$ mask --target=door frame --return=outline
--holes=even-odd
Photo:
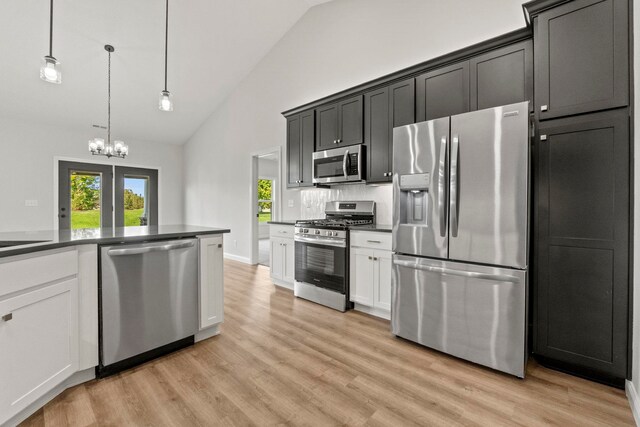
[[[53,208],[52,212],[53,230],[59,230],[58,214],[59,212],[59,162],[62,161],[101,165],[108,165],[113,167],[118,166],[123,166],[136,168],[155,169],[158,171],[158,187],[161,188],[163,183],[162,178],[162,167],[124,162],[117,164],[109,159],[73,157],[65,156],[53,156]],[[158,223],[162,224],[162,213],[160,208],[162,199],[162,194],[158,190]],[[112,203],[115,207],[115,191],[113,191]]]
[[[258,194],[257,196],[259,175],[258,164],[258,158],[265,155],[272,154],[276,155],[277,167],[277,180],[274,187],[271,187],[276,199],[272,206],[276,206],[275,212],[276,216],[272,216],[272,220],[280,220],[282,209],[282,191],[283,187],[282,180],[282,146],[276,146],[268,148],[250,153],[251,170],[250,177],[250,221],[251,254],[249,262],[253,265],[258,264],[259,254],[259,245],[258,238],[259,226],[256,220],[258,201]]]

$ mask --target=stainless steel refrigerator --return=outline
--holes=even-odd
[[[391,327],[393,334],[455,356],[521,377],[525,376],[526,352],[529,203],[529,134],[528,101],[394,128],[393,135],[393,263]]]

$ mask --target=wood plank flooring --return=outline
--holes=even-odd
[[[388,322],[353,311],[343,314],[294,297],[290,292],[276,288],[270,281],[268,268],[225,261],[225,319],[221,335],[110,378],[92,381],[67,390],[22,424],[28,426],[147,425],[197,426],[226,425],[360,425],[383,426],[440,425],[528,425],[596,426],[601,425],[634,425],[631,411],[623,391],[552,371],[530,362],[525,381],[438,353],[392,336]]]

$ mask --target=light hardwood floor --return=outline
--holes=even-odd
[[[623,391],[552,371],[530,362],[524,381],[438,353],[392,336],[387,322],[353,311],[344,314],[293,297],[292,293],[275,287],[269,282],[269,269],[227,261],[225,265],[225,320],[221,335],[115,376],[82,384],[64,392],[25,422],[25,426],[148,425],[364,425],[402,426],[407,425],[633,425],[632,414]]]

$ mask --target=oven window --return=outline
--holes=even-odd
[[[343,156],[335,156],[330,158],[320,159],[316,159],[314,163],[315,169],[315,178],[326,178],[344,175],[343,166]]]
[[[347,273],[346,269],[347,259],[347,255],[346,248],[342,248],[301,242],[295,242],[295,280],[334,290],[342,293],[346,293],[346,287]]]

